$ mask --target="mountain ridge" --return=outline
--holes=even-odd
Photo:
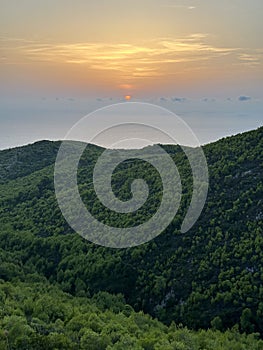
[[[47,156],[47,163],[42,164],[42,168],[51,164],[55,161],[58,150],[62,142],[61,140],[52,141],[47,139],[45,140],[40,140],[26,145],[9,148],[0,151],[0,162],[1,166],[0,171],[0,181],[4,179],[4,173],[3,168],[12,168],[12,164],[7,162],[13,159],[16,159],[16,166],[17,164],[19,155],[22,153],[22,157],[21,162],[26,161],[26,156],[32,156],[36,150],[37,152],[34,159],[32,159],[32,162],[35,161],[41,152],[45,151],[45,159]],[[202,148],[206,148],[216,144],[219,144],[223,142],[227,142],[242,135],[251,135],[251,139],[253,139],[252,134],[263,129],[263,126],[254,130],[248,131],[242,133],[238,133],[234,135],[224,137],[218,140],[201,146]],[[168,149],[171,147],[180,147],[180,145],[167,144],[169,145],[161,145]],[[29,170],[27,171],[24,170],[24,172],[21,172],[18,177],[27,175]],[[91,145],[94,147],[100,149],[106,149],[102,147],[94,144]],[[40,168],[36,167],[36,170],[40,170]],[[5,172],[8,173],[8,171]]]

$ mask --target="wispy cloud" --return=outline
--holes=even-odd
[[[218,47],[205,43],[206,35],[197,33],[183,38],[174,39],[170,38],[163,38],[139,45],[123,43],[116,44],[100,43],[74,43],[70,44],[50,43],[41,43],[34,41],[21,40],[15,39],[5,43],[6,48],[21,55],[26,59],[33,61],[48,61],[61,63],[78,64],[87,64],[91,69],[108,70],[116,70],[126,72],[132,72],[133,76],[154,75],[160,70],[160,65],[175,63],[173,64],[203,60],[207,60],[214,56],[229,54],[234,49]]]
[[[252,66],[259,65],[262,61],[262,55],[260,55],[260,53],[255,52],[257,53],[251,54],[245,53],[241,53],[239,56],[240,63],[245,65]]]
[[[161,5],[161,7],[171,9],[171,8],[174,9],[181,9],[192,10],[196,9],[196,6],[184,4],[165,4],[165,3]]]
[[[208,65],[210,61],[221,57],[230,56],[235,59],[236,64],[258,65],[262,57],[262,52],[245,52],[238,48],[224,47],[213,45],[209,42],[209,35],[202,33],[194,33],[194,34],[176,39],[170,38],[161,38],[144,43],[137,44],[125,43],[102,43],[97,42],[63,43],[40,42],[32,40],[14,38],[8,39],[2,39],[1,45],[3,49],[5,59],[1,60],[1,64],[7,64],[13,61],[9,57],[19,58],[23,62],[51,62],[55,64],[65,64],[83,66],[95,71],[111,71],[116,74],[120,78],[125,78],[125,84],[130,84],[129,80],[143,78],[152,78],[176,74],[183,67],[185,71],[195,70],[195,67],[203,68],[201,62],[207,62],[204,67]]]

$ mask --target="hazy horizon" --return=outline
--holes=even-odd
[[[263,47],[260,34],[263,30],[263,2],[259,0],[248,1],[238,0],[217,2],[208,0],[135,0],[131,3],[100,0],[93,2],[73,1],[39,1],[27,0],[16,3],[4,0],[0,0],[1,9],[0,18],[0,124],[0,149],[16,146],[43,139],[62,139],[69,129],[80,119],[87,114],[106,105],[124,101],[126,95],[130,96],[130,101],[148,102],[162,106],[177,114],[194,130],[202,145],[223,137],[259,127],[263,124]]]
[[[1,115],[2,117],[0,135],[0,150],[24,145],[45,139],[52,140],[63,140],[69,129],[86,115],[102,107],[116,103],[124,102],[121,100],[117,101],[105,99],[100,101],[94,100],[63,98],[54,98],[49,101],[45,99],[31,100],[29,106],[25,105],[17,110],[13,111],[8,108],[8,103],[1,103]],[[263,125],[263,101],[259,100],[252,100],[240,101],[239,98],[228,100],[230,99],[189,99],[183,98],[181,102],[175,102],[162,98],[149,101],[155,105],[163,107],[176,114],[184,120],[191,128],[202,145],[210,143],[225,137],[255,129]],[[92,123],[91,127],[96,127]],[[24,99],[21,103],[25,103]]]

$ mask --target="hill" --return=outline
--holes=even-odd
[[[62,216],[54,196],[53,173],[54,162],[60,143],[46,141],[23,147],[0,152],[0,260],[0,278],[9,283],[31,283],[35,279],[41,278],[65,292],[80,298],[88,298],[102,291],[114,294],[121,293],[129,304],[137,311],[143,310],[169,325],[173,321],[193,329],[213,327],[222,331],[237,325],[242,332],[250,333],[255,332],[263,333],[263,290],[262,286],[263,272],[263,182],[263,128],[224,139],[217,142],[204,146],[209,168],[210,182],[208,198],[201,216],[192,229],[184,234],[180,233],[180,226],[189,202],[192,185],[190,167],[185,155],[178,146],[163,146],[174,160],[182,176],[183,198],[179,213],[169,227],[159,236],[150,242],[138,247],[118,250],[97,246],[88,242],[72,231]],[[144,206],[135,214],[117,215],[105,209],[97,200],[91,180],[93,166],[103,149],[91,145],[81,159],[78,177],[82,198],[93,214],[101,220],[116,226],[127,226],[136,225],[149,217],[157,208],[161,199],[161,181],[155,170],[139,161],[120,165],[116,170],[113,180],[113,191],[122,199],[130,198],[130,184],[133,177],[144,177],[150,186],[150,196]]]

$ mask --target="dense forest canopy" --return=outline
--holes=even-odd
[[[262,342],[255,339],[263,334],[263,204],[263,127],[253,131],[220,140],[203,147],[208,162],[210,181],[208,197],[205,207],[199,219],[189,232],[181,234],[180,227],[191,198],[192,182],[190,164],[179,146],[168,145],[162,146],[170,155],[176,164],[182,179],[183,195],[178,215],[162,234],[146,244],[137,247],[119,250],[98,246],[85,240],[72,230],[62,216],[55,197],[53,176],[56,157],[60,142],[43,141],[30,145],[0,152],[0,326],[0,349],[209,349],[262,349]],[[105,208],[98,200],[92,184],[93,168],[103,149],[90,144],[80,160],[78,175],[79,188],[83,200],[93,215],[103,222],[120,227],[136,226],[151,216],[157,209],[161,199],[162,185],[155,168],[139,160],[122,164],[116,168],[112,181],[112,188],[117,197],[125,201],[131,197],[130,185],[133,178],[144,178],[150,187],[149,196],[144,206],[132,214],[117,214]],[[250,336],[241,335],[237,332],[255,334]],[[154,320],[143,313],[149,314],[160,321]]]

